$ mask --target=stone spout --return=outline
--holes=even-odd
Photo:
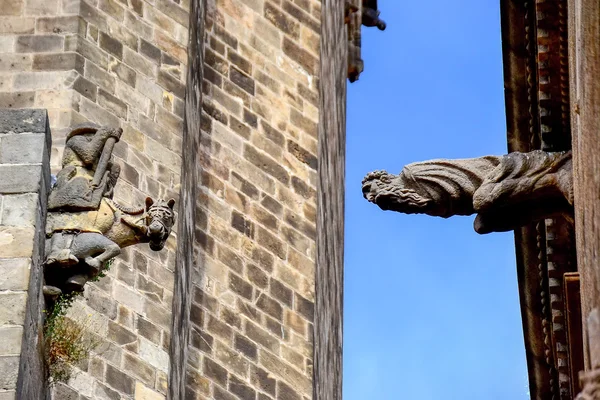
[[[571,152],[549,153],[540,150],[527,153],[514,152],[503,156],[488,156],[470,159],[448,160],[442,159],[408,164],[398,176],[382,171],[375,171],[367,174],[362,183],[363,197],[383,209],[408,214],[424,214],[446,218],[455,215],[468,215],[477,214],[474,224],[475,231],[482,234],[492,232],[508,231],[538,220],[562,214],[571,221],[573,213],[573,189]]]

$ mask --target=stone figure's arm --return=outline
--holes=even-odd
[[[80,135],[74,136],[69,139],[66,144],[67,147],[74,151],[84,164],[88,165],[92,165],[97,162],[104,147],[105,142],[108,138],[113,137],[119,140],[122,131],[119,129],[111,129],[101,128],[91,138]]]

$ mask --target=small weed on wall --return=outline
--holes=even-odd
[[[80,293],[75,293],[63,295],[58,298],[48,313],[44,327],[45,357],[49,373],[49,383],[67,382],[72,374],[72,366],[77,364],[86,359],[89,355],[101,342],[88,333],[94,330],[90,329],[91,321],[91,315],[77,320],[67,316],[67,312]],[[112,260],[109,260],[99,275],[90,281],[96,281],[103,277],[112,264]]]

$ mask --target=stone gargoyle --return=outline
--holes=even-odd
[[[446,218],[455,215],[468,215],[477,214],[474,224],[475,231],[479,233],[499,232],[512,230],[532,222],[559,215],[571,221],[573,217],[573,187],[571,151],[551,153],[538,150],[526,153],[515,152],[502,156],[489,156],[470,159],[448,160],[444,159],[413,163],[406,166],[398,176],[382,171],[368,173],[362,183],[363,197],[383,209],[409,214],[424,214]]]
[[[48,200],[48,212],[46,228],[47,240],[46,246],[44,294],[49,297],[83,291],[85,283],[98,275],[109,260],[120,254],[122,248],[140,243],[149,243],[151,250],[158,251],[163,248],[174,223],[174,200],[156,202],[147,197],[145,207],[133,208],[122,206],[113,200],[113,191],[121,168],[111,160],[114,145],[120,138],[122,129],[103,128],[90,123],[76,127],[68,134],[63,159],[63,168],[58,174]]]

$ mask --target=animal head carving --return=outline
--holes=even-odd
[[[175,215],[173,210],[175,202],[175,200],[171,199],[166,202],[162,200],[159,200],[155,203],[153,199],[146,197],[146,218],[147,236],[150,248],[154,251],[158,251],[162,250],[174,223]]]
[[[362,182],[362,189],[363,195],[368,201],[377,205],[383,210],[392,210],[408,214],[421,213],[427,213],[430,206],[433,200],[419,193],[415,189],[407,187],[401,175],[392,175],[385,171],[375,171],[366,175]]]

